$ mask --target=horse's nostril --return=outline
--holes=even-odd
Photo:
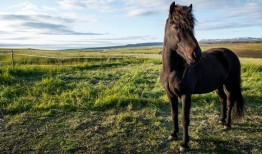
[[[197,57],[195,51],[192,55],[193,59],[196,59]]]
[[[195,60],[197,56],[196,55],[193,51],[191,58],[192,57],[191,59]]]

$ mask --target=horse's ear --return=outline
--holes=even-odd
[[[175,10],[175,1],[170,5],[169,16],[171,16]]]
[[[191,13],[192,11],[192,4],[190,4],[190,6],[188,8],[188,12]]]

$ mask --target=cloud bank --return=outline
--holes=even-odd
[[[12,3],[6,6],[0,6],[0,33],[1,35],[0,44],[10,46],[16,44],[21,46],[32,45],[36,42],[52,46],[61,45],[69,46],[76,45],[99,46],[114,45],[130,43],[157,41],[162,41],[163,31],[163,24],[157,22],[166,20],[169,6],[174,0],[59,0],[53,1],[49,0],[43,1],[17,1],[17,4]],[[198,21],[196,25],[196,30],[204,34],[209,32],[220,33],[229,29],[240,32],[245,31],[251,31],[251,29],[261,29],[262,25],[262,1],[258,0],[222,0],[218,1],[202,0],[176,0],[176,3],[186,5],[193,4],[194,13]],[[152,25],[145,26],[151,21],[157,29],[150,28]],[[207,39],[213,36],[201,36]],[[254,37],[259,37],[259,33],[256,33]]]

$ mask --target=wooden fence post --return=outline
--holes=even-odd
[[[1,120],[4,119],[4,115],[1,109],[0,110],[0,122],[1,124]]]
[[[12,65],[14,69],[14,63],[15,65],[14,60],[14,50],[10,50],[12,51]]]

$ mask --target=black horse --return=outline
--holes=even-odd
[[[243,116],[244,101],[241,92],[241,66],[238,58],[230,49],[220,48],[211,49],[202,53],[197,41],[194,36],[194,30],[195,20],[192,11],[192,4],[189,6],[184,6],[176,5],[174,1],[170,6],[169,17],[166,22],[165,29],[164,44],[162,54],[162,59],[163,65],[161,73],[161,81],[164,88],[171,103],[171,114],[173,122],[173,131],[168,139],[171,140],[177,140],[177,133],[179,132],[178,121],[178,98],[180,98],[182,102],[182,113],[183,135],[183,141],[180,147],[180,152],[189,149],[188,142],[189,142],[188,127],[190,123],[190,118],[191,94],[198,94],[210,92],[216,90],[221,102],[221,117],[219,122],[229,129],[231,126],[231,111],[234,106],[234,116],[238,118]],[[224,84],[227,90],[227,96],[224,91]]]

